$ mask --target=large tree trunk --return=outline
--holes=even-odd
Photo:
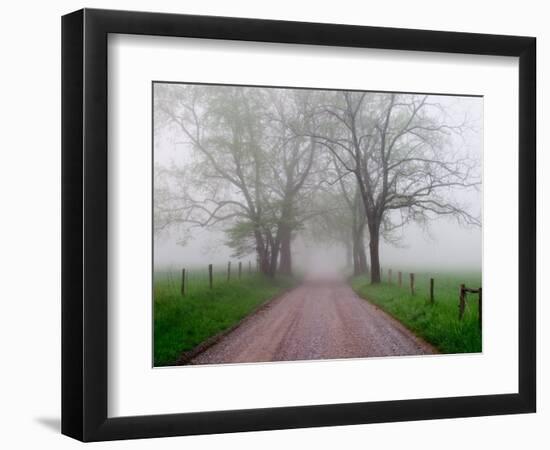
[[[371,284],[381,283],[380,273],[379,246],[380,221],[372,220],[374,221],[369,221],[369,229],[370,239],[369,243],[371,270]]]
[[[279,273],[286,275],[292,275],[292,266],[291,243],[291,231],[287,225],[283,225],[281,231],[280,252],[280,256]]]
[[[281,218],[278,224],[278,238],[280,245],[280,254],[279,273],[286,275],[292,275],[292,266],[291,243],[294,220],[293,207],[294,196],[291,194],[285,194],[284,200],[281,213]]]
[[[364,224],[358,226],[354,225],[353,232],[353,258],[354,274],[355,276],[362,275],[367,273],[367,264],[364,241]]]
[[[362,198],[359,191],[357,189],[354,195],[352,211],[353,215],[352,232],[354,263],[354,276],[362,275],[367,273],[367,261],[364,242],[364,231],[366,223],[366,216]]]
[[[270,269],[270,258],[269,251],[265,242],[262,235],[261,231],[257,230],[256,232],[255,230],[256,249],[260,273],[265,275],[269,275]]]
[[[267,239],[269,246],[270,250],[269,267],[267,273],[268,277],[274,277],[276,273],[279,254],[280,248],[280,231],[278,231],[276,236],[274,239],[270,232],[269,233]]]
[[[360,262],[360,254],[359,256],[360,249],[356,239],[354,239],[353,248],[353,260],[354,276],[358,276],[361,275]]]
[[[362,236],[357,236],[353,243],[353,260],[354,276],[366,274],[368,270],[367,265],[367,261],[364,243]]]
[[[360,244],[358,248],[359,266],[359,270],[361,274],[366,274],[368,270],[367,267],[367,261],[364,243],[362,236],[361,235]]]
[[[277,248],[273,247],[271,253],[271,257],[270,261],[269,266],[268,276],[273,277],[274,277],[276,273],[279,250],[278,246]]]

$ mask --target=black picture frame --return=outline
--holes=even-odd
[[[525,37],[265,20],[84,9],[62,17],[62,433],[83,441],[91,441],[341,425],[535,412],[536,404],[536,71],[536,38]],[[107,232],[107,37],[109,33],[251,41],[487,55],[515,56],[519,58],[519,282],[518,302],[519,320],[519,384],[517,393],[473,396],[271,408],[109,418],[107,414],[108,385],[107,374]]]

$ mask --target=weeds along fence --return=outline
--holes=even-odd
[[[478,323],[481,330],[482,324],[482,287],[476,288],[468,287],[464,284],[458,285],[458,320],[463,321],[465,312],[468,307],[468,301],[477,300]],[[416,276],[414,272],[409,272],[408,281],[407,286],[404,286],[404,276],[402,271],[397,271],[397,285],[399,289],[407,288],[411,296],[417,296]],[[436,301],[436,278],[430,277],[427,284],[427,302],[433,305]],[[384,272],[382,267],[380,271],[382,281],[386,281],[390,285],[394,285],[393,277],[394,271],[388,268],[386,277],[384,277]]]
[[[466,298],[468,293],[477,294],[478,302],[478,317],[479,327],[481,330],[482,322],[482,286],[477,289],[468,288],[463,284],[461,284],[459,294],[459,320],[463,319],[464,314],[467,304]]]
[[[229,261],[225,264],[209,264],[203,267],[199,266],[185,267],[180,269],[175,267],[171,267],[160,270],[154,272],[154,280],[155,286],[162,286],[174,290],[178,290],[183,297],[196,290],[203,290],[207,288],[211,289],[222,283],[237,282],[241,280],[249,279],[258,274],[258,267],[250,261]]]

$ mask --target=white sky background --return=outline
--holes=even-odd
[[[455,219],[442,217],[430,222],[427,231],[416,224],[408,224],[400,230],[401,242],[398,247],[381,241],[380,256],[382,267],[409,268],[479,270],[481,266],[482,254],[482,229],[475,227],[465,227],[458,224]],[[183,246],[177,243],[182,236],[175,229],[154,238],[154,259],[155,267],[171,266],[175,268],[184,267],[205,266],[210,263],[217,264],[225,264],[231,257],[231,250],[224,245],[225,237],[221,230],[194,228],[191,239]],[[483,133],[483,99],[478,97],[441,96],[432,95],[430,101],[441,103],[451,117],[450,121],[460,123],[465,116],[477,131],[468,131],[462,137],[453,137],[453,145],[465,148],[470,154],[482,161]],[[322,244],[298,237],[293,242],[293,263],[310,271],[324,271],[337,265],[345,266],[345,250],[338,246]],[[169,166],[173,164],[184,165],[188,162],[192,151],[191,147],[182,143],[185,139],[177,130],[167,127],[155,131],[154,144],[154,165]],[[454,198],[469,205],[469,212],[478,216],[482,207],[482,188],[477,192],[460,190],[453,194]],[[251,255],[242,261],[254,260],[255,256]],[[365,240],[368,258],[368,235]]]

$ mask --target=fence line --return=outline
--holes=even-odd
[[[481,331],[482,324],[482,288],[475,289],[471,288],[467,288],[464,284],[461,284],[459,294],[459,320],[461,321],[463,318],[466,306],[467,294],[470,293],[474,294],[478,294],[478,324]]]
[[[464,315],[467,305],[467,294],[477,294],[478,316],[479,327],[481,330],[482,324],[482,288],[469,288],[464,285],[466,284],[460,284],[459,289],[458,309],[459,311],[458,317],[459,321],[463,320]],[[428,300],[431,305],[435,304],[435,278],[429,277]],[[409,274],[409,291],[412,296],[416,295],[415,277],[415,273],[411,272]],[[402,271],[397,271],[397,284],[398,288],[403,288],[403,276]],[[388,268],[387,283],[392,285],[392,278],[393,270]],[[383,271],[381,267],[380,272],[382,280],[383,278]]]
[[[246,272],[250,276],[254,275],[251,261],[248,261],[248,272],[243,271],[243,262],[238,260],[237,273],[233,276],[232,266],[232,262],[228,261],[226,268],[222,271],[218,270],[214,272],[214,265],[209,263],[205,271],[198,270],[191,270],[185,267],[180,269],[179,280],[173,275],[179,273],[173,266],[164,271],[160,271],[161,276],[167,281],[169,285],[175,288],[179,288],[181,296],[185,296],[189,294],[189,290],[195,283],[198,279],[207,280],[208,285],[211,290],[214,286],[215,279],[225,278],[227,282],[232,282],[235,280],[244,280]]]

